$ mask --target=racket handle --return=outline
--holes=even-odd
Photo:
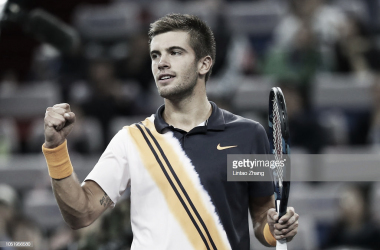
[[[280,239],[282,240],[277,240],[276,245],[276,250],[287,250],[287,244],[286,239]]]
[[[282,240],[277,240],[276,243],[276,250],[287,250],[287,243],[286,239],[280,239]],[[277,211],[281,210],[280,209],[280,200],[276,200],[276,203]]]

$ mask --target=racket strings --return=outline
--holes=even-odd
[[[282,141],[281,124],[279,110],[276,99],[274,99],[273,102],[273,131],[274,151],[275,158],[276,162],[281,160],[283,156],[282,155],[283,150],[282,147]],[[278,164],[278,167],[276,167],[276,172],[279,179],[279,185],[282,186],[283,178],[283,169]]]

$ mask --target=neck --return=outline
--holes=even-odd
[[[179,100],[173,100],[165,99],[165,108],[162,115],[165,121],[169,124],[177,128],[181,129],[185,131],[189,131],[201,123],[207,120],[210,116],[212,112],[211,104],[209,102],[207,98],[205,86],[204,82],[198,82],[194,88],[191,94],[186,97]]]

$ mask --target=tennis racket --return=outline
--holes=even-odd
[[[276,166],[272,166],[275,189],[275,195],[276,209],[279,214],[279,218],[286,214],[289,194],[290,186],[290,158],[288,157],[289,151],[289,133],[288,120],[285,99],[281,90],[279,87],[273,87],[270,92],[269,99],[269,112],[268,116],[269,128],[269,140],[271,153],[273,153],[276,161],[284,160],[284,165],[276,164]],[[287,248],[286,239],[277,240],[276,250],[286,250]]]

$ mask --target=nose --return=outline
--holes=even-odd
[[[168,58],[166,56],[162,55],[158,64],[158,69],[162,70],[166,68],[170,68],[170,64],[168,60],[167,60]]]

